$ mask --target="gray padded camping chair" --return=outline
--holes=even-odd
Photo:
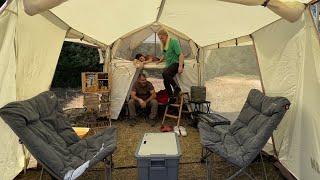
[[[103,130],[94,135],[84,139],[80,139],[64,117],[63,118],[62,110],[58,110],[58,103],[56,95],[52,92],[48,91],[40,94],[28,100],[15,102],[10,103],[0,109],[0,115],[20,139],[29,151],[36,159],[54,179],[59,179],[70,180],[75,179],[85,172],[89,168],[101,161],[104,161],[106,166],[106,179],[111,179],[111,172],[112,154],[116,148],[116,129],[112,127]]]
[[[199,127],[201,142],[206,153],[203,154],[203,158],[206,160],[207,168],[207,175],[208,179],[211,179],[212,163],[209,157],[214,153],[218,154],[232,164],[241,169],[227,179],[232,179],[242,173],[246,174],[251,179],[255,179],[250,175],[245,170],[259,154],[262,159],[261,151],[282,119],[290,105],[289,99],[282,97],[267,97],[258,90],[255,89],[251,90],[245,103],[237,119],[232,125],[223,125],[211,126],[204,122],[199,122],[198,127]],[[264,166],[265,177],[267,178],[266,174]],[[263,165],[264,167],[263,158],[262,160]]]

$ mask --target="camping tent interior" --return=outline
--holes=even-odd
[[[78,0],[69,0],[52,9],[46,10],[56,5],[50,5],[34,16],[30,16],[24,12],[24,4],[28,6],[28,1],[14,0],[8,2],[0,15],[0,107],[11,101],[27,99],[49,89],[63,42],[66,38],[88,43],[98,47],[103,51],[105,59],[105,70],[110,66],[113,71],[113,79],[112,90],[112,115],[116,119],[131,85],[122,82],[132,81],[136,73],[136,69],[130,60],[134,49],[153,33],[157,32],[160,27],[167,29],[171,35],[178,37],[182,45],[191,48],[184,48],[189,55],[186,61],[185,73],[176,78],[186,92],[193,85],[204,85],[206,81],[206,71],[215,63],[219,62],[218,58],[213,60],[208,58],[214,49],[249,43],[253,43],[253,50],[256,55],[258,74],[261,80],[262,88],[266,95],[287,97],[293,104],[275,133],[275,146],[278,152],[280,161],[297,179],[320,179],[320,134],[318,130],[320,126],[320,114],[317,106],[320,101],[320,47],[319,38],[309,8],[294,22],[290,22],[282,18],[269,9],[258,6],[248,6],[212,0],[186,1],[181,0],[161,1],[138,0],[134,1],[120,0],[116,1]],[[1,131],[0,168],[0,179],[12,179],[23,169],[24,165],[25,154],[15,135],[1,119],[0,124]],[[150,68],[155,68],[151,63]],[[212,88],[208,88],[209,93]]]
[[[122,107],[125,100],[128,95],[133,84],[135,82],[140,71],[132,62],[134,58],[133,51],[147,38],[162,28],[158,25],[152,25],[150,26],[135,32],[132,34],[118,40],[112,48],[111,53],[112,60],[111,61],[112,74],[113,82],[130,82],[132,83],[113,83],[111,93],[111,109],[112,119],[117,119]],[[185,74],[176,78],[183,92],[188,92],[191,86],[198,85],[199,82],[197,61],[195,58],[197,52],[196,50],[196,46],[191,39],[184,39],[180,36],[169,30],[169,35],[178,39],[181,45],[183,53],[186,55],[185,64]],[[164,63],[159,64],[153,63],[145,64],[144,69],[164,69]]]

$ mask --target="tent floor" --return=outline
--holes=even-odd
[[[117,149],[113,157],[114,164],[113,179],[131,179],[137,179],[137,173],[136,162],[134,154],[140,140],[145,132],[159,132],[160,124],[160,119],[155,127],[150,127],[150,125],[141,118],[136,126],[130,127],[126,121],[114,121],[113,126],[117,127],[118,131],[118,144]],[[179,138],[182,152],[182,156],[180,160],[179,175],[179,179],[206,179],[206,173],[205,164],[200,164],[201,148],[198,130],[188,126],[184,126],[187,128],[188,136]],[[229,175],[230,175],[238,169],[232,167],[221,158],[217,156],[214,156],[215,161],[215,165],[213,172],[215,179],[224,179]],[[103,179],[104,173],[102,167],[103,164],[99,164],[85,173],[80,179]],[[40,175],[41,169],[29,169],[26,174],[20,173],[16,179],[25,180],[38,179]],[[283,179],[279,171],[275,168],[270,160],[266,160],[268,179]],[[250,172],[254,174],[257,179],[263,179],[262,168],[261,163],[257,163],[250,166]],[[43,179],[50,179],[48,174],[45,172]],[[247,176],[240,176],[240,179],[247,179]],[[169,119],[167,122],[172,123]]]

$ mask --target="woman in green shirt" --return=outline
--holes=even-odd
[[[164,85],[168,93],[169,97],[170,97],[169,102],[171,104],[176,102],[176,96],[178,96],[181,90],[179,86],[176,83],[173,78],[177,73],[181,73],[183,72],[184,64],[184,56],[182,52],[181,47],[178,40],[173,38],[169,37],[167,32],[164,30],[160,30],[158,33],[159,38],[161,42],[162,47],[163,55],[160,59],[159,63],[163,61],[165,61],[165,68],[162,74],[164,81]],[[174,91],[173,93],[172,89],[173,87]]]

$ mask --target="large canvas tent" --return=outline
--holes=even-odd
[[[292,103],[291,109],[286,115],[275,134],[275,146],[279,154],[279,160],[297,179],[320,179],[320,134],[318,130],[320,126],[320,116],[318,105],[320,101],[320,47],[319,38],[311,16],[310,10],[302,8],[302,4],[298,2],[286,4],[279,1],[269,9],[259,6],[245,6],[260,4],[264,1],[233,1],[244,5],[211,0],[188,1],[180,0],[135,0],[101,1],[69,0],[56,7],[61,1],[43,1],[13,0],[7,2],[0,15],[0,107],[11,101],[27,99],[34,96],[41,92],[49,89],[64,39],[87,43],[99,47],[104,53],[106,69],[109,67],[113,68],[113,88],[118,90],[112,93],[112,104],[113,118],[117,117],[129,89],[132,80],[136,71],[135,67],[124,57],[146,38],[160,28],[166,28],[172,36],[176,36],[188,45],[191,56],[186,61],[185,73],[178,77],[179,84],[187,90],[192,85],[203,85],[204,81],[205,68],[209,52],[213,49],[250,42],[254,44],[260,72],[260,76],[264,91],[267,95],[288,97]],[[7,125],[1,119],[0,124],[1,133],[0,140],[0,173],[0,179],[12,179],[21,171],[25,164],[24,160],[26,156],[17,138]],[[33,15],[29,16],[26,12]]]

